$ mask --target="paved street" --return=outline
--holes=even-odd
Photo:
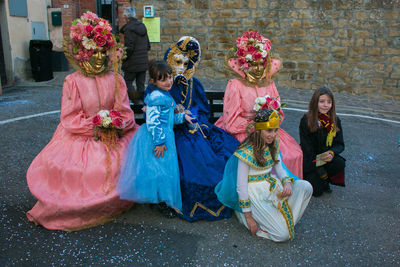
[[[214,222],[203,221],[191,223],[178,219],[166,219],[147,205],[137,205],[108,224],[77,232],[49,231],[28,221],[25,214],[35,203],[35,198],[30,194],[26,181],[26,170],[33,159],[49,141],[59,121],[59,112],[16,121],[11,119],[60,109],[62,76],[50,83],[24,84],[10,88],[3,88],[3,94],[0,98],[0,266],[70,266],[74,265],[93,266],[103,265],[110,266],[120,265],[137,266],[159,265],[182,266],[339,266],[399,266],[400,259],[400,153],[397,149],[397,142],[400,132],[399,103],[382,100],[361,101],[366,97],[349,96],[342,93],[336,95],[339,113],[382,117],[388,121],[375,120],[354,116],[341,116],[346,148],[343,155],[347,160],[346,179],[348,184],[345,188],[332,185],[333,193],[310,199],[310,204],[296,228],[296,236],[292,242],[276,243],[252,236],[235,218]],[[298,140],[298,125],[303,112],[295,109],[305,109],[311,92],[291,90],[278,87],[284,102],[288,103],[283,128]],[[204,80],[205,88],[215,89],[225,85]],[[358,105],[359,112],[353,108]],[[369,107],[361,107],[363,103]]]

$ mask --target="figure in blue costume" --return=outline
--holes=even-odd
[[[182,205],[178,163],[174,136],[173,125],[183,123],[185,120],[191,123],[192,118],[185,113],[175,112],[176,104],[169,92],[173,82],[172,71],[169,65],[163,60],[149,62],[150,85],[146,89],[148,93],[144,100],[146,107],[146,123],[142,125],[128,147],[127,152],[118,183],[118,190],[121,199],[130,200],[140,203],[162,203],[159,206],[161,212],[168,217],[172,217],[169,210],[175,209],[182,210]]]
[[[210,110],[203,86],[200,81],[193,77],[196,67],[200,61],[201,53],[199,42],[194,37],[184,36],[176,43],[172,44],[165,54],[164,58],[171,67],[175,78],[170,92],[176,103],[182,105],[184,110],[189,111],[197,121],[194,125],[183,124],[175,126],[175,136],[181,181],[182,203],[182,209],[178,216],[189,221],[195,221],[200,219],[215,220],[231,217],[231,210],[219,202],[214,192],[214,188],[222,178],[226,162],[240,143],[233,137],[221,129],[208,122]]]

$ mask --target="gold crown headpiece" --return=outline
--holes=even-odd
[[[266,115],[270,112],[267,113],[268,110],[266,109],[262,109],[257,112],[256,119],[257,120],[255,123],[255,130],[271,129],[278,128],[279,128],[279,115],[276,110],[272,110],[272,114],[271,112],[269,116]]]

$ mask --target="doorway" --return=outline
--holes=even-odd
[[[119,32],[118,18],[118,14],[117,1],[115,0],[97,0],[96,4],[97,6],[97,12],[99,16],[100,17],[108,20],[112,26],[113,30],[113,33],[116,34]]]

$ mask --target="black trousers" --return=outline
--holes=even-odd
[[[312,171],[308,172],[305,171],[303,175],[304,179],[310,182],[313,187],[313,196],[320,196],[329,186],[329,178],[341,172],[345,169],[345,159],[340,156],[335,156],[332,161]],[[329,176],[325,179],[322,179],[321,177],[325,172]]]
[[[129,92],[138,91],[140,92],[144,92],[145,88],[146,71],[141,71],[143,72],[125,72],[124,75],[124,80],[125,80],[128,91]],[[136,91],[135,88],[133,86],[133,82],[136,81]]]

